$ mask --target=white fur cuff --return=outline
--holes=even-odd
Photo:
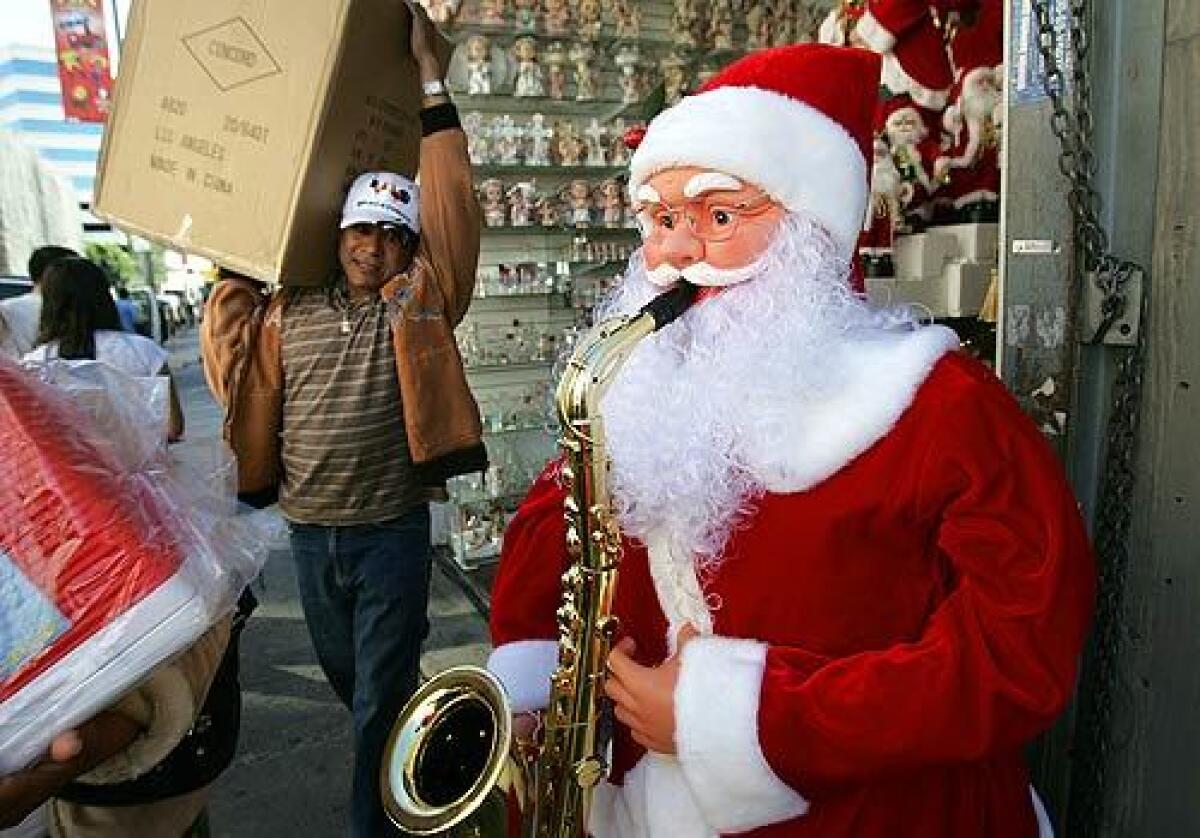
[[[808,811],[808,802],[773,772],[759,745],[757,717],[767,645],[756,641],[721,638],[700,638],[685,644],[679,680],[675,691],[676,739],[679,760],[694,797],[708,824],[721,833],[735,833],[802,816]]]
[[[525,712],[544,709],[549,702],[550,679],[557,665],[557,642],[548,640],[524,640],[505,644],[495,649],[488,658],[487,669],[499,678],[511,702],[513,712]]]
[[[872,51],[882,54],[891,52],[895,45],[897,40],[894,34],[887,30],[868,9],[862,16],[855,25],[854,31],[867,45]]]

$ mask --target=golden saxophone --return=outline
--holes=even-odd
[[[557,668],[552,676],[540,742],[519,741],[513,734],[511,706],[496,676],[478,667],[452,667],[424,684],[407,704],[392,729],[381,766],[381,788],[385,810],[396,825],[412,833],[505,838],[577,838],[585,833],[593,788],[607,775],[606,746],[598,730],[606,662],[618,626],[612,610],[620,554],[620,536],[607,485],[608,462],[599,407],[603,394],[638,342],[680,316],[695,299],[696,287],[683,283],[646,304],[636,315],[606,321],[593,329],[573,352],[555,393],[565,459],[563,473],[570,490],[565,501],[569,566],[563,577],[562,602],[557,614],[559,632]],[[511,832],[507,805],[511,802],[520,810],[520,825]]]

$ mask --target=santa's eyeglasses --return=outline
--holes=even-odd
[[[656,242],[685,221],[693,235],[707,242],[721,242],[730,239],[737,231],[743,218],[758,215],[768,210],[772,202],[772,197],[763,191],[756,195],[743,201],[731,202],[718,196],[693,199],[685,202],[679,207],[660,202],[644,202],[634,206],[635,219],[643,240]]]

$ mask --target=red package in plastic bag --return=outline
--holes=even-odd
[[[126,472],[88,427],[88,418],[50,386],[11,364],[0,363],[0,556],[0,776],[25,765],[43,750],[53,735],[92,716],[141,680],[154,666],[193,642],[219,614],[205,573],[195,567],[196,546],[175,502],[151,473]]]

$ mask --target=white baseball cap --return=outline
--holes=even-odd
[[[415,233],[419,233],[419,206],[420,190],[415,182],[401,175],[389,172],[367,172],[357,177],[348,191],[342,212],[340,226],[341,230],[359,223],[382,224],[394,224],[406,226]]]

